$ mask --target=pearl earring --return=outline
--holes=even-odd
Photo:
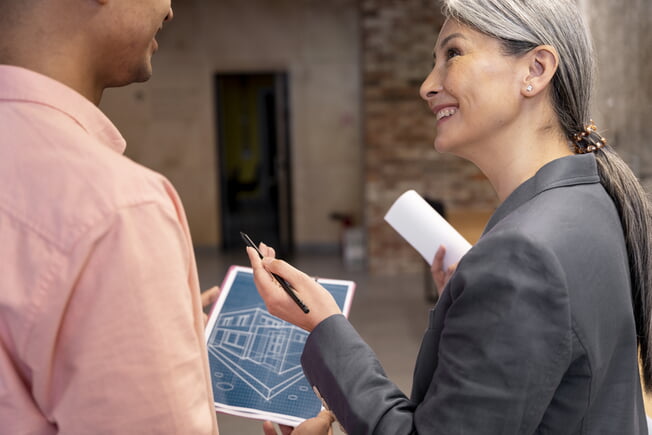
[[[531,92],[533,91],[533,87],[531,84],[527,86],[526,90],[527,92]]]

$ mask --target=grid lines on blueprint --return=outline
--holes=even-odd
[[[307,332],[270,314],[267,310],[255,287],[251,269],[234,265],[229,271],[222,291],[228,291],[225,298],[220,298],[222,303],[216,318],[212,315],[207,343],[213,391],[215,402],[229,406],[291,416],[303,419],[315,416],[321,408],[321,402],[315,395],[303,374],[300,359],[305,342],[308,336]],[[331,280],[325,280],[321,284],[332,293],[342,310],[349,295],[350,285]]]

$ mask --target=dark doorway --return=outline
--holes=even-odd
[[[276,248],[279,255],[288,256],[292,247],[289,143],[288,130],[287,73],[243,73],[239,74],[215,74],[218,142],[218,179],[221,195],[220,203],[222,246],[224,250],[240,249],[244,246],[239,231],[245,231],[257,244],[260,240]]]

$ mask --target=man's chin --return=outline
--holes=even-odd
[[[128,75],[117,80],[111,82],[106,85],[107,88],[121,87],[126,86],[133,83],[142,83],[148,81],[152,76],[152,68],[140,70],[136,73]]]
[[[150,72],[149,74],[141,76],[133,81],[133,83],[140,83],[147,82],[152,77],[152,73]]]
[[[133,82],[138,83],[146,82],[147,81],[152,77],[153,73],[153,69],[151,65],[151,64],[139,71],[139,73],[134,76]]]

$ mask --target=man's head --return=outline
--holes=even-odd
[[[171,0],[0,0],[0,62],[24,67],[49,76],[73,88],[97,104],[104,89],[148,80],[152,73],[151,57],[158,47],[155,37],[165,22],[172,18]]]

